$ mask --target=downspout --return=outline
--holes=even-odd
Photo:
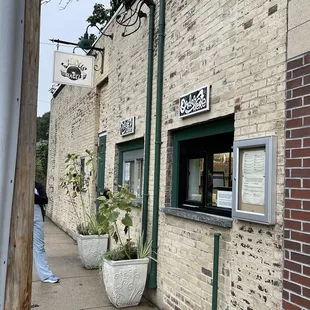
[[[214,249],[213,268],[213,272],[212,291],[212,310],[217,310],[218,296],[218,277],[219,257],[219,242],[221,234],[219,233],[215,233],[214,236]]]
[[[146,243],[147,231],[148,208],[149,194],[149,177],[150,155],[150,146],[151,124],[152,97],[153,79],[154,55],[154,32],[155,10],[155,5],[151,5],[149,13],[149,32],[148,55],[148,60],[147,83],[147,90],[146,113],[146,122],[145,135],[144,142],[145,140],[144,153],[144,171],[143,194],[143,203],[142,222],[143,242]]]
[[[151,261],[151,268],[148,285],[149,288],[157,288],[157,263],[158,233],[159,200],[160,176],[161,139],[162,113],[163,85],[164,57],[165,29],[165,12],[166,0],[160,0],[159,23],[159,32],[158,55],[157,82],[156,114],[156,123],[155,146],[154,182],[153,212],[152,239],[152,254],[153,258]]]

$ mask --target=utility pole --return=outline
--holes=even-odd
[[[0,161],[1,168],[0,173],[0,292],[0,310],[18,310],[31,308],[32,262],[33,205],[34,198],[35,157],[37,101],[39,53],[40,10],[41,0],[0,0],[0,28],[6,30],[2,32],[2,41],[6,46],[0,50],[0,58],[2,62],[0,69]]]

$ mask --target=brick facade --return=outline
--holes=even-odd
[[[60,179],[63,175],[65,170],[65,158],[68,153],[73,153],[85,156],[85,149],[96,150],[98,131],[98,123],[97,116],[98,102],[96,93],[92,90],[79,87],[67,86],[62,88],[56,98],[52,100],[51,107],[49,135],[49,150],[48,163],[47,186],[47,194],[49,198],[49,204],[47,208],[47,215],[65,231],[75,238],[77,220],[75,212],[70,203],[69,197],[66,195],[65,190],[60,187]],[[81,207],[77,201],[77,208],[82,215]]]
[[[194,1],[188,1],[181,6],[178,1],[168,1],[167,6],[167,14],[162,138],[161,175],[161,183],[166,190],[160,192],[161,206],[168,202],[171,191],[171,156],[172,146],[169,137],[173,130],[234,113],[235,117],[235,140],[240,139],[273,135],[277,135],[278,145],[277,178],[277,223],[273,228],[241,221],[234,221],[232,229],[225,229],[166,215],[160,213],[159,256],[159,287],[153,297],[159,304],[163,299],[163,309],[176,310],[211,309],[213,245],[213,232],[222,233],[220,248],[219,309],[281,309],[282,287],[282,260],[284,188],[284,125],[285,113],[286,27],[287,1],[226,1],[222,7],[216,0],[205,3]],[[205,84],[212,84],[211,113],[184,119],[178,117],[178,97]],[[269,16],[268,10],[277,4],[277,12]],[[247,28],[245,24],[252,20],[251,26]]]
[[[287,90],[286,113],[286,178],[285,182],[286,190],[284,221],[284,245],[285,249],[283,295],[283,309],[288,310],[292,309],[297,310],[306,309],[310,309],[310,137],[310,54],[308,53],[289,61],[287,65]]]
[[[260,310],[265,309],[280,310],[282,305],[283,255],[283,237],[285,129],[285,97],[287,0],[266,0],[188,1],[168,0],[166,11],[166,32],[164,74],[164,93],[162,119],[160,191],[160,208],[169,206],[171,193],[172,137],[175,130],[234,114],[234,140],[274,135],[278,138],[276,202],[277,224],[270,227],[258,224],[234,220],[232,228],[226,228],[159,213],[158,286],[157,290],[147,290],[147,296],[163,310],[211,310],[213,251],[213,232],[221,232],[220,250],[219,295],[218,310]],[[118,159],[117,144],[144,136],[146,91],[148,22],[144,19],[141,29],[127,39],[121,36],[123,30],[116,22],[112,22],[106,32],[115,34],[113,41],[105,37],[100,39],[96,45],[105,48],[105,67],[103,75],[96,71],[95,77],[96,87],[87,95],[80,96],[78,87],[64,87],[53,101],[51,120],[49,171],[49,183],[53,188],[49,193],[52,197],[50,214],[53,220],[74,231],[74,217],[64,194],[59,187],[59,175],[63,167],[63,157],[68,151],[81,152],[86,145],[96,145],[98,132],[106,131],[107,138],[105,185],[115,189],[118,176]],[[211,111],[183,119],[178,116],[178,100],[180,96],[205,85],[212,85],[211,102]],[[156,69],[154,75],[151,138],[148,237],[151,238],[154,176]],[[123,137],[119,136],[119,126],[121,119],[136,116],[136,131],[134,135]],[[77,113],[86,113],[87,117],[80,123],[80,131],[72,130],[76,118],[66,113],[69,107]],[[140,223],[141,213],[135,210],[134,223]],[[132,238],[136,237],[142,228],[137,224]],[[155,69],[157,60],[157,36],[155,42]],[[155,19],[158,20],[158,5]]]

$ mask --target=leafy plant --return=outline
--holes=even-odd
[[[139,237],[137,249],[137,257],[140,259],[147,258],[145,257],[150,257],[150,256],[152,252],[151,248],[152,244],[152,240],[149,240],[144,243],[143,240],[143,231]],[[153,257],[152,259],[154,260]]]
[[[102,202],[99,207],[99,216],[103,216],[103,220],[100,225],[101,228],[109,233],[110,236],[112,236],[116,243],[120,243],[120,247],[125,253],[127,258],[131,259],[132,250],[130,234],[130,228],[133,224],[131,216],[132,198],[135,198],[135,195],[129,193],[126,188],[121,188],[119,192],[112,193],[111,191],[106,192],[108,197],[102,196],[97,199]],[[121,236],[119,228],[119,220],[123,227],[125,238]]]
[[[91,44],[92,44],[97,40],[97,36],[94,34],[90,34],[89,37],[90,42],[91,40]],[[80,36],[78,40],[80,41],[81,40],[85,37],[84,36]]]
[[[105,232],[99,227],[97,220],[98,222],[98,217],[95,216],[97,215],[93,215],[88,217],[89,222],[83,223],[79,223],[76,228],[78,233],[81,235],[101,235]]]
[[[123,247],[119,247],[108,251],[105,253],[104,252],[103,258],[107,259],[108,260],[118,261],[121,260],[127,260],[129,259],[124,248]],[[133,243],[131,246],[130,244],[130,259],[137,259],[138,257],[137,250],[136,246],[135,248]],[[128,247],[128,244],[124,245]]]
[[[91,235],[95,234],[100,235],[106,232],[105,231],[102,225],[99,225],[100,221],[105,220],[102,216],[95,215],[91,215],[86,208],[91,209],[92,201],[91,202],[90,188],[91,180],[96,178],[96,170],[95,166],[96,158],[94,152],[90,150],[86,150],[87,158],[85,165],[91,167],[89,170],[89,174],[85,174],[84,167],[84,164],[79,155],[72,153],[67,155],[65,162],[66,164],[66,171],[61,180],[60,186],[66,190],[66,194],[69,196],[71,204],[75,212],[78,219],[77,232],[82,235]],[[80,216],[77,210],[77,200],[80,201],[82,208],[82,216]]]
[[[130,236],[130,229],[133,225],[132,216],[132,200],[136,196],[130,193],[129,193],[127,188],[120,187],[120,191],[113,193],[109,191],[106,198],[105,196],[97,198],[101,201],[99,208],[99,214],[105,218],[101,223],[101,228],[109,233],[109,234],[119,246],[115,249],[108,251],[102,257],[109,260],[125,260],[150,257],[151,251],[151,247],[152,241],[143,242],[143,234],[139,236],[137,244],[133,242]],[[124,235],[120,235],[120,225],[123,226]]]

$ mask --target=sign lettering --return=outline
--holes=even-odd
[[[179,116],[182,118],[198,113],[206,111],[210,111],[209,96],[210,98],[210,86],[207,86],[185,95],[180,98],[179,103]]]

